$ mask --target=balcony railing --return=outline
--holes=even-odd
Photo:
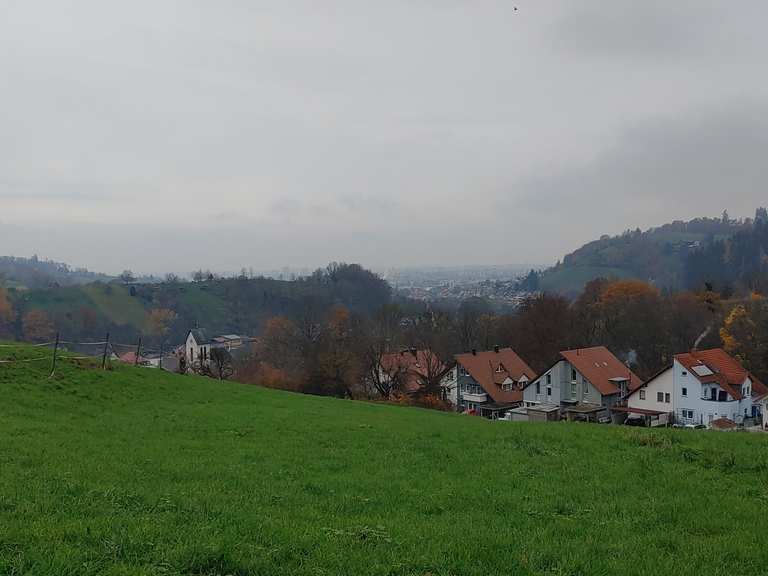
[[[487,394],[483,392],[481,393],[473,393],[463,392],[462,395],[462,399],[469,402],[485,402],[487,399]]]

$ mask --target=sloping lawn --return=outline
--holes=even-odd
[[[768,573],[768,438],[759,434],[634,429],[582,424],[513,424],[391,406],[296,395],[248,386],[124,367],[105,372],[66,360],[54,378],[47,379],[48,363],[0,365],[0,574],[69,575],[108,574],[248,575],[297,574],[301,575],[596,574],[756,575]],[[48,351],[0,348],[0,358],[37,356]]]

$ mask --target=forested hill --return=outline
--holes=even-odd
[[[0,256],[0,286],[28,288],[32,289],[45,288],[58,285],[69,286],[99,281],[107,281],[112,278],[106,275],[92,272],[84,268],[74,268],[67,264],[50,260],[40,259],[36,256],[29,258],[6,256]]]
[[[160,283],[97,282],[76,286],[56,286],[43,289],[25,290],[12,288],[0,289],[0,336],[35,341],[48,339],[57,330],[70,339],[102,338],[108,330],[114,340],[133,342],[141,334],[146,342],[157,343],[161,340],[173,344],[182,341],[188,329],[198,326],[213,334],[232,333],[257,336],[266,320],[274,316],[285,316],[304,325],[323,322],[334,305],[342,305],[352,312],[369,313],[391,300],[391,288],[381,278],[357,265],[334,264],[305,278],[289,281],[259,277],[211,278],[188,283],[174,279]]]
[[[754,219],[732,220],[725,214],[720,218],[699,218],[686,222],[678,221],[644,231],[629,231],[617,236],[604,236],[585,245],[564,257],[557,265],[526,279],[526,288],[577,295],[587,282],[596,278],[634,278],[653,283],[658,287],[673,290],[698,289],[709,283],[723,291],[754,289],[766,281],[766,210],[761,208]]]

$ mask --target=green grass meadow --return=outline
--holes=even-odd
[[[104,372],[88,364],[65,361],[52,379],[47,363],[0,364],[0,575],[280,575],[647,574],[744,575],[768,573],[768,435],[639,429],[582,424],[504,423],[409,408],[307,396],[123,366]],[[0,358],[37,356],[39,349],[0,349]]]

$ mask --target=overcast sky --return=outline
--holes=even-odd
[[[549,263],[596,236],[729,210],[731,216],[747,216],[768,200],[768,78],[766,72],[768,1],[532,0],[504,1],[130,0],[0,0],[0,254],[44,256],[103,271],[186,272],[201,266],[221,270],[316,266],[335,260],[372,266]]]

